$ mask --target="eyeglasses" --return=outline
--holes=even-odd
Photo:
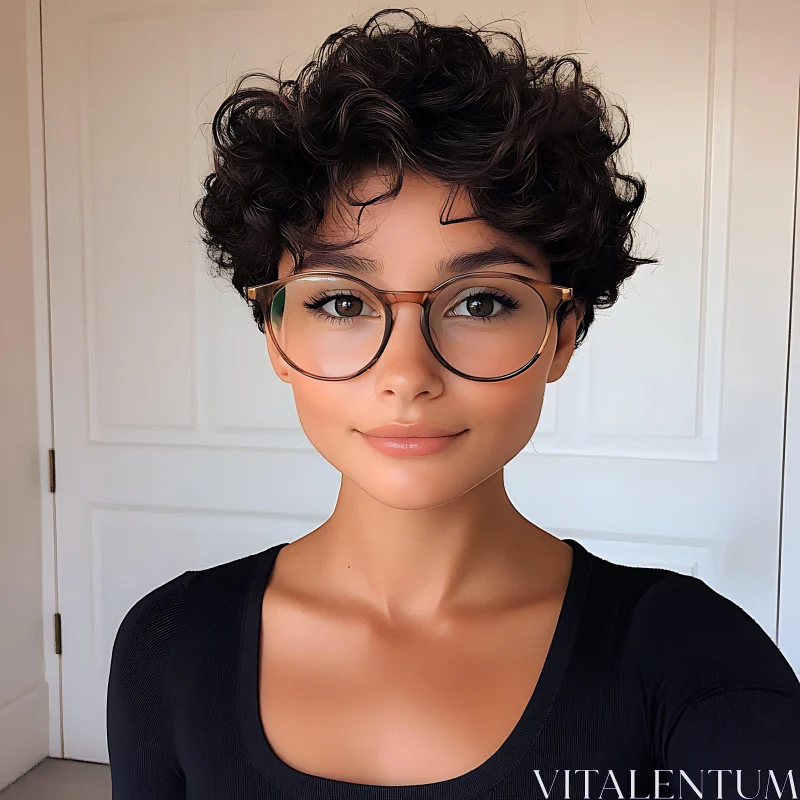
[[[247,298],[259,302],[269,336],[286,362],[301,374],[320,380],[339,381],[356,377],[374,365],[386,347],[393,325],[392,305],[407,302],[421,305],[420,329],[432,353],[443,366],[460,377],[477,381],[498,381],[514,377],[532,366],[542,353],[553,328],[558,308],[573,297],[572,289],[541,282],[512,273],[476,272],[452,277],[430,291],[391,291],[377,289],[363,280],[341,272],[321,270],[301,273],[247,289]]]

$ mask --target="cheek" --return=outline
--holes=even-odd
[[[495,429],[504,436],[514,439],[522,437],[526,440],[532,436],[540,416],[546,384],[546,371],[537,364],[517,377],[504,381],[493,383],[473,383],[466,387],[460,402],[462,407],[469,410],[469,418],[482,427]]]
[[[342,438],[351,434],[349,428],[357,424],[359,408],[363,407],[363,399],[360,404],[355,392],[346,383],[320,381],[296,374],[292,379],[292,386],[296,409],[304,432],[316,449],[329,461],[336,462],[342,446]],[[367,414],[365,418],[369,419],[373,415]]]
[[[317,435],[330,431],[341,423],[343,409],[336,383],[330,382],[318,381],[298,374],[292,378],[292,388],[297,412],[304,429],[308,432],[312,430]]]

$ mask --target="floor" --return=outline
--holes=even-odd
[[[47,758],[23,775],[5,789],[0,791],[0,800],[111,800],[111,786],[110,771],[108,765],[61,759]]]

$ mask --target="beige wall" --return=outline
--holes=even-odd
[[[0,5],[0,106],[3,116],[0,132],[2,167],[0,186],[0,252],[2,281],[0,288],[0,789],[46,756],[48,739],[46,706],[42,702],[45,687],[44,674],[40,505],[40,449],[38,445],[31,225],[31,192],[29,154],[26,31],[26,0],[1,0]]]

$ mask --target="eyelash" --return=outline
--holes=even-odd
[[[355,290],[327,290],[311,297],[309,302],[303,302],[304,307],[316,313],[314,314],[336,324],[345,324],[354,318],[342,317],[337,317],[326,313],[320,312],[321,307],[337,297],[356,297],[363,300]]]
[[[470,317],[475,320],[479,320],[484,323],[489,323],[501,316],[505,316],[511,310],[517,309],[521,303],[505,294],[497,290],[485,288],[470,293],[461,298],[451,309],[456,307],[466,300],[472,297],[490,296],[496,298],[504,307],[503,311],[499,314],[488,317]],[[465,315],[456,315],[460,317]]]

